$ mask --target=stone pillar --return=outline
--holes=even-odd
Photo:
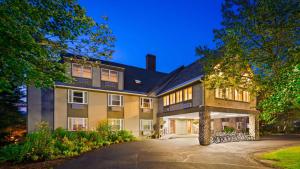
[[[254,136],[255,140],[259,140],[259,119],[258,114],[249,114],[249,133],[253,138]]]
[[[199,141],[200,145],[201,145],[205,146],[210,144],[211,130],[211,121],[210,112],[206,110],[199,112]]]

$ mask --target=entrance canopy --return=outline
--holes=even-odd
[[[234,113],[216,112],[212,112],[210,113],[211,119],[224,118],[241,117],[248,117],[249,115],[250,114]],[[174,115],[170,116],[164,116],[164,119],[168,118],[181,119],[199,119],[199,112],[193,112],[195,113],[190,113]]]

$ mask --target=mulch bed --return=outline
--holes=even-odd
[[[30,163],[24,163],[18,164],[8,163],[0,164],[0,169],[50,169],[61,164],[67,160],[69,159],[55,159],[57,160],[46,161]]]

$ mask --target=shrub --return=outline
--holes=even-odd
[[[70,131],[60,128],[57,129],[52,132],[49,128],[47,123],[43,122],[39,124],[37,131],[27,134],[25,141],[21,144],[13,144],[3,147],[0,151],[0,162],[10,161],[15,162],[32,161],[54,159],[66,157],[76,156],[84,152],[103,146],[107,146],[113,143],[118,143],[126,141],[131,141],[135,139],[133,135],[129,132],[124,130],[120,131],[112,131],[111,126],[104,122],[98,124],[97,131],[78,131],[76,132]]]
[[[224,132],[227,133],[231,133],[235,131],[235,129],[234,128],[225,126],[224,128]]]

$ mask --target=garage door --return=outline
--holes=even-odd
[[[187,134],[187,121],[185,120],[176,120],[175,124],[176,128],[175,126],[176,132],[174,133],[179,134]]]

